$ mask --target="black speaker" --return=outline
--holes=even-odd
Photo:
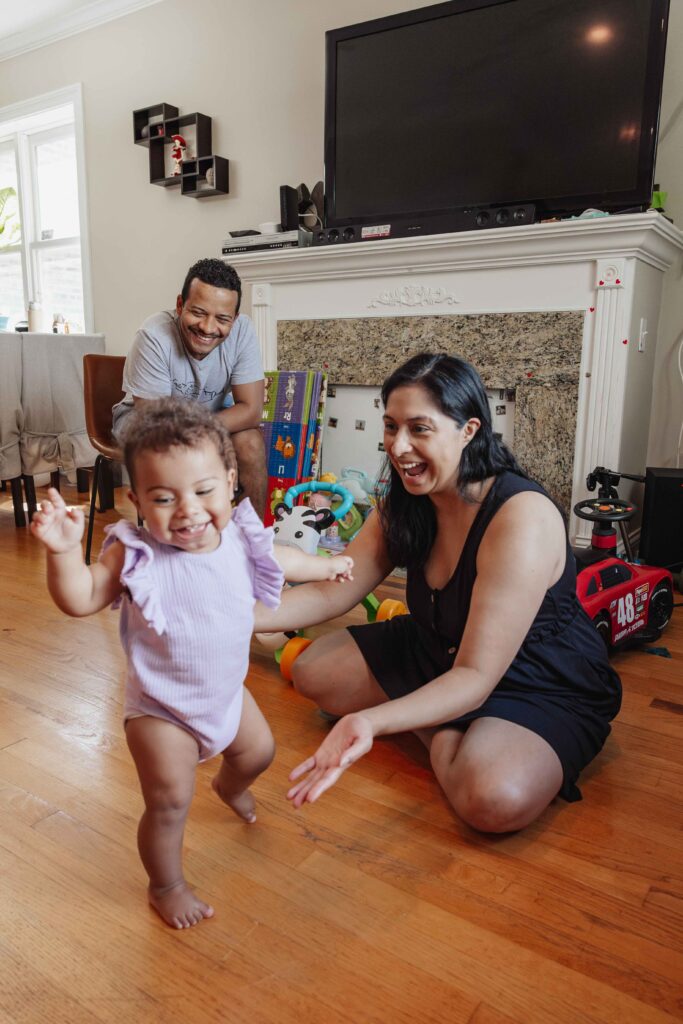
[[[298,230],[299,226],[299,219],[298,198],[297,189],[288,185],[282,185],[280,188],[280,203],[281,227],[283,232]]]
[[[510,206],[480,207],[467,207],[448,213],[411,218],[407,217],[395,221],[378,224],[352,224],[336,227],[315,227],[300,240],[299,245],[328,246],[390,238],[401,238],[442,233],[510,227],[516,227],[535,222],[535,205],[521,203]]]
[[[639,549],[639,559],[647,564],[676,569],[683,567],[683,469],[659,468],[646,468],[644,500]]]

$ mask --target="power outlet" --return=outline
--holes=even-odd
[[[638,352],[645,352],[646,348],[646,341],[648,333],[647,326],[647,320],[641,317],[640,324],[638,342]]]

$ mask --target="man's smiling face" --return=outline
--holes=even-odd
[[[215,287],[195,278],[191,282],[185,303],[179,295],[176,306],[182,339],[188,353],[196,359],[203,359],[226,339],[236,319],[239,297],[237,291]]]

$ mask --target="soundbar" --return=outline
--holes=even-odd
[[[535,204],[510,204],[503,206],[470,207],[448,214],[411,220],[407,219],[378,224],[353,224],[336,227],[317,227],[311,231],[299,230],[299,246],[327,246],[391,238],[401,238],[434,234],[515,226],[533,223],[535,215]]]

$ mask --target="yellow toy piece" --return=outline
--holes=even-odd
[[[402,601],[394,599],[385,599],[380,604],[376,616],[376,621],[385,621],[391,619],[396,616],[408,614],[408,610],[406,606]]]
[[[312,643],[311,639],[299,635],[288,640],[281,653],[280,660],[280,670],[281,674],[287,682],[292,682],[292,667],[294,662],[304,649]]]

